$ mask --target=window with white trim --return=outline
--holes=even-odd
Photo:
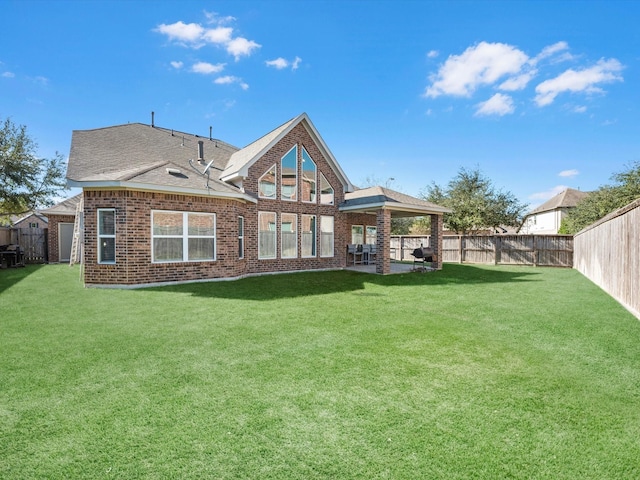
[[[301,199],[303,202],[316,203],[317,176],[317,170],[315,162],[311,158],[306,149],[302,146],[302,164],[301,171],[302,169],[301,190]]]
[[[323,173],[320,173],[320,203],[323,204],[333,205],[334,201],[334,190],[333,188],[326,178]]]
[[[263,198],[276,199],[276,165],[274,164],[270,169],[261,176],[259,180],[258,191],[259,197]]]
[[[297,145],[294,145],[281,159],[281,200],[295,201],[298,199],[297,192]]]
[[[153,263],[176,262],[211,261],[216,260],[216,216],[212,213],[201,213],[166,211],[152,211],[152,259]]]
[[[297,214],[283,213],[281,215],[281,258],[297,258]]]
[[[377,242],[377,227],[375,226],[371,226],[367,225],[366,227],[366,231],[365,240],[366,244],[376,244]]]
[[[116,237],[115,222],[115,209],[97,209],[97,215],[98,227],[97,231],[98,237],[98,263],[103,264],[115,264],[115,241]]]
[[[301,257],[316,257],[316,215],[303,215],[301,217]]]
[[[276,259],[276,242],[277,238],[276,223],[276,213],[272,212],[258,212],[258,222],[259,226],[258,237],[258,259]]]
[[[320,216],[320,253],[321,257],[334,257],[334,216]]]
[[[243,259],[244,257],[244,217],[239,215],[238,220],[238,251],[239,259]]]

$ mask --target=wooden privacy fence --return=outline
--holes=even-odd
[[[44,228],[2,228],[0,231],[0,245],[15,244],[19,245],[24,252],[24,259],[26,263],[46,263],[48,260],[48,229]]]
[[[443,240],[442,257],[444,263],[471,263],[571,267],[573,263],[573,237],[569,235],[475,235],[468,236],[452,235],[444,235]],[[415,248],[430,245],[430,236],[395,236],[391,235],[391,258],[396,261],[413,260],[411,254]]]
[[[640,318],[640,198],[630,204],[612,213],[575,235],[575,268],[632,312],[636,317]]]

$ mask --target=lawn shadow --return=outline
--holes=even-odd
[[[524,267],[516,269],[486,268],[470,265],[448,264],[440,271],[425,273],[411,272],[389,275],[377,275],[347,270],[291,273],[258,276],[229,281],[216,281],[152,287],[141,289],[143,291],[186,293],[202,297],[262,301],[349,292],[360,292],[364,295],[365,284],[371,284],[389,287],[417,286],[461,285],[496,283],[506,283],[536,281],[541,272],[531,267]]]
[[[20,282],[33,273],[45,265],[39,264],[30,264],[24,267],[12,268],[6,268],[0,269],[0,293]]]

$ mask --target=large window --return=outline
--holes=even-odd
[[[364,243],[364,227],[361,225],[353,225],[351,228],[351,243],[354,244],[359,245]]]
[[[97,209],[98,231],[98,263],[107,264],[115,264],[115,209]]]
[[[302,149],[302,175],[301,198],[303,202],[307,202],[316,203],[317,173],[316,165],[304,147]]]
[[[334,190],[324,175],[324,174],[320,173],[320,202],[323,204],[328,204],[333,205],[334,201]]]
[[[215,214],[163,211],[152,211],[152,258],[155,263],[167,262],[212,261],[216,259],[216,221]]]
[[[316,215],[301,215],[301,253],[302,257],[316,257]]]
[[[262,198],[276,199],[276,165],[274,164],[271,168],[260,177],[259,182],[259,196]]]
[[[320,241],[321,257],[333,257],[334,253],[334,217],[330,216],[321,216],[320,224],[320,228],[321,234]]]
[[[282,213],[281,216],[281,258],[297,258],[297,214]]]
[[[239,215],[238,220],[238,253],[239,259],[243,259],[244,257],[244,217]]]
[[[297,196],[297,144],[281,159],[281,198],[284,200],[296,201],[298,197]]]
[[[258,212],[258,221],[259,225],[258,238],[258,259],[271,259],[276,258],[276,213],[270,212]]]

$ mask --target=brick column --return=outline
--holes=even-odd
[[[377,214],[377,241],[376,246],[377,250],[376,269],[376,273],[381,274],[387,274],[391,273],[390,245],[391,225],[391,212],[388,210],[379,210]]]
[[[434,267],[438,270],[442,270],[443,258],[443,214],[430,214],[431,226],[431,242],[430,247],[433,248],[436,256],[436,261]]]

